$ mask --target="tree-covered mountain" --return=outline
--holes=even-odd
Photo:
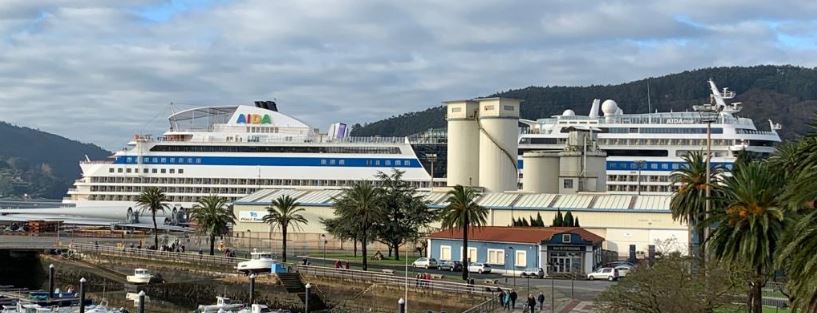
[[[64,196],[67,190],[80,175],[79,161],[87,156],[92,159],[104,159],[112,153],[95,145],[82,143],[52,134],[29,128],[16,126],[0,121],[0,197],[19,197],[26,194],[33,198],[47,198],[58,199]]]
[[[728,87],[739,95],[732,101],[743,102],[744,110],[738,115],[754,119],[758,129],[768,130],[768,118],[784,126],[780,133],[786,139],[808,131],[808,122],[814,119],[817,111],[817,68],[813,69],[793,66],[782,66],[764,65],[749,67],[727,67],[707,68],[640,80],[617,85],[596,85],[580,87],[552,86],[527,88],[510,90],[491,95],[523,99],[521,112],[522,118],[535,119],[558,114],[569,108],[583,115],[588,114],[593,99],[614,99],[626,113],[648,112],[647,90],[649,86],[652,109],[660,111],[690,111],[693,105],[707,102],[710,92],[707,80],[711,77],[720,88]],[[404,136],[424,131],[430,128],[442,128],[446,126],[443,106],[438,106],[423,111],[408,113],[367,124],[352,131],[354,136]]]

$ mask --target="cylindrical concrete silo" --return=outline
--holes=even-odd
[[[468,186],[475,186],[479,185],[479,127],[477,117],[478,103],[471,100],[462,100],[458,101],[451,101],[445,102],[447,113],[447,186],[454,186],[459,185]]]
[[[479,185],[491,192],[516,191],[518,184],[518,140],[519,132],[518,127],[520,100],[507,98],[487,98],[479,100]]]
[[[558,152],[536,151],[530,151],[523,155],[524,164],[523,173],[523,191],[533,193],[558,193],[559,190],[558,186],[560,169],[559,164],[560,156]]]

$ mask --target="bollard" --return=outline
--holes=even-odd
[[[250,280],[250,288],[249,303],[250,305],[254,304],[255,286],[256,275],[257,274],[253,273],[249,276]]]
[[[401,297],[398,301],[398,312],[401,313],[406,313],[405,300],[402,298]]]
[[[137,312],[140,313],[144,313],[145,311],[145,293],[143,289],[138,295]]]
[[[309,311],[309,301],[311,285],[312,284],[308,283],[305,286],[305,301],[304,299],[305,306],[305,310],[304,308],[305,313],[308,313]]]
[[[49,266],[49,292],[48,297],[51,298],[54,296],[54,289],[55,271],[55,267],[52,263]]]
[[[80,301],[79,313],[84,313],[85,311],[85,284],[87,281],[84,277],[80,279],[80,284],[79,288],[80,296],[79,302]]]

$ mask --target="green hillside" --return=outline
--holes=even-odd
[[[104,159],[112,153],[95,145],[82,143],[52,134],[29,128],[16,126],[0,121],[0,179],[0,197],[19,197],[26,194],[33,198],[48,198],[57,199],[62,198],[75,179],[80,177],[79,161],[87,156],[92,159]]]
[[[779,123],[784,127],[780,132],[784,138],[790,138],[808,131],[808,122],[814,119],[817,108],[817,69],[813,69],[791,66],[776,66],[766,65],[749,67],[722,67],[701,69],[640,80],[617,85],[597,85],[581,87],[549,86],[510,90],[493,95],[474,95],[474,97],[485,96],[500,96],[524,99],[521,112],[523,118],[532,119],[548,117],[572,108],[578,114],[586,115],[594,98],[615,100],[626,113],[648,112],[647,83],[649,79],[652,109],[662,111],[689,111],[693,105],[705,102],[709,96],[708,78],[713,78],[719,87],[728,87],[739,94],[733,101],[742,101],[745,110],[739,115],[754,119],[759,129],[768,130],[767,118]],[[403,136],[420,132],[428,129],[445,127],[444,111],[441,105],[424,111],[408,113],[364,125],[352,131],[355,136]]]

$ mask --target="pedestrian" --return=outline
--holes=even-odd
[[[529,312],[533,313],[535,310],[536,304],[536,300],[532,294],[529,294],[528,298],[527,299],[527,307],[529,310]]]
[[[540,305],[540,310],[544,310],[544,306],[545,298],[544,294],[541,291],[537,298],[538,301]]]
[[[504,297],[503,300],[503,307],[510,312],[511,308],[510,306],[511,304],[510,292],[506,292]]]
[[[510,296],[511,304],[511,308],[514,309],[515,309],[515,304],[518,297],[518,295],[515,290],[511,290]]]
[[[340,260],[336,260],[335,264],[335,268],[338,269],[342,268],[341,267],[341,262]]]
[[[416,274],[415,279],[415,287],[419,288],[420,286],[420,284],[421,274],[417,273],[419,274]]]
[[[351,262],[347,261],[345,263],[345,269],[349,269],[350,267],[350,263]]]
[[[500,305],[504,308],[504,303],[505,291],[500,289],[500,291],[498,295],[498,301]]]

